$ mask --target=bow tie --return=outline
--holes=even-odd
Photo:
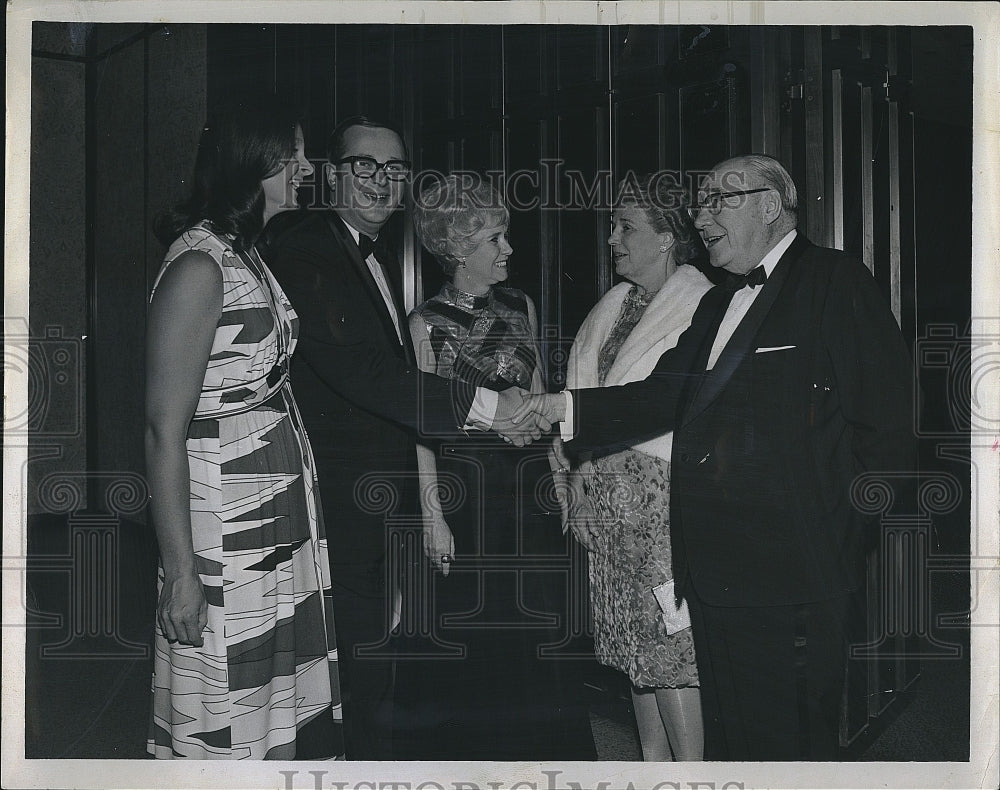
[[[745,287],[755,288],[759,285],[763,285],[767,278],[767,274],[762,264],[758,266],[745,275],[737,276],[731,276],[727,282],[727,287],[734,292],[741,290]]]
[[[360,232],[358,242],[358,246],[362,260],[366,260],[377,248],[377,244],[376,240]]]

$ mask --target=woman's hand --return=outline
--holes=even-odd
[[[425,516],[424,520],[423,537],[424,552],[433,567],[441,572],[445,577],[450,573],[450,563],[442,562],[442,556],[449,556],[454,559],[454,540],[452,532],[442,515]]]
[[[160,626],[169,641],[199,647],[203,645],[202,633],[207,624],[207,615],[208,605],[200,578],[196,572],[177,576],[166,576],[158,602],[157,618]]]
[[[589,498],[585,497],[575,497],[567,504],[565,518],[569,528],[578,542],[591,552],[600,550],[599,523]]]

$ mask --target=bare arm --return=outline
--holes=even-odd
[[[425,554],[433,566],[441,571],[444,576],[448,576],[450,565],[441,561],[443,555],[455,555],[453,534],[444,517],[440,502],[435,450],[431,447],[418,441],[416,448],[419,477],[420,499],[423,521],[423,545]],[[409,327],[419,369],[426,373],[433,373],[433,355],[425,325],[420,316],[414,313],[409,317]]]
[[[151,508],[165,578],[158,606],[158,622],[169,640],[201,646],[201,634],[207,622],[207,603],[195,563],[190,516],[190,474],[186,446],[187,429],[196,408],[223,302],[222,275],[215,261],[204,253],[192,251],[178,257],[162,276],[149,310],[146,350],[145,449]]]

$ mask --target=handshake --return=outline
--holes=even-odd
[[[545,394],[532,394],[518,388],[512,387],[500,393],[495,417],[489,429],[501,435],[504,439],[518,447],[529,445],[551,429],[554,424],[561,421],[565,418],[567,396],[563,393]]]

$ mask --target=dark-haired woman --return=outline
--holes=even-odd
[[[591,551],[589,562],[596,656],[600,662],[623,672],[631,679],[633,704],[645,761],[696,760],[703,756],[703,736],[698,681],[690,624],[673,606],[669,508],[671,433],[587,463],[569,472],[567,481],[572,494],[564,504],[564,516],[575,537]],[[622,196],[613,213],[613,231],[609,239],[616,273],[627,280],[614,287],[595,306],[582,325],[571,350],[567,368],[567,387],[604,387],[644,379],[689,324],[700,299],[712,284],[690,263],[704,248],[682,205],[681,196],[653,173],[622,184]],[[670,609],[665,618],[659,600]]]
[[[157,222],[157,234],[169,247],[150,299],[146,369],[146,457],[153,518],[160,550],[159,599],[155,640],[152,719],[147,751],[159,758],[232,759],[328,759],[344,754],[326,542],[315,487],[312,453],[300,422],[287,374],[298,331],[295,313],[253,246],[268,218],[296,205],[295,188],[313,170],[303,154],[302,132],[292,114],[272,100],[259,107],[240,106],[211,118],[201,134],[192,197]]]

